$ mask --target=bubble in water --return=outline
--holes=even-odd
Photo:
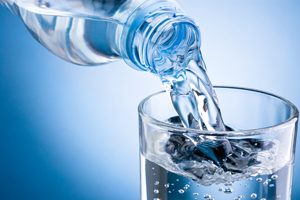
[[[276,180],[278,177],[279,176],[275,174],[271,176],[271,179]]]
[[[183,189],[179,189],[178,191],[181,195],[182,194],[185,192]]]
[[[249,196],[253,199],[256,199],[257,198],[257,194],[255,193],[253,193]]]
[[[233,200],[241,200],[243,197],[243,195],[240,195],[234,198],[236,199]]]
[[[206,199],[211,199],[211,195],[207,194],[206,193],[203,197]]]
[[[154,185],[157,185],[155,186],[159,185],[159,181],[155,181]]]
[[[191,185],[187,184],[184,186],[184,190],[187,190],[190,186]]]
[[[269,182],[267,181],[268,180],[264,181],[263,185],[266,186],[268,186]]]
[[[155,189],[153,192],[156,194],[159,194],[159,190]]]
[[[269,187],[274,187],[275,185],[274,184],[270,184]]]
[[[50,7],[50,3],[48,1],[42,0],[38,0],[38,6],[42,8],[49,8]]]
[[[233,189],[231,188],[225,188],[224,191],[225,194],[231,194],[233,191]]]
[[[165,188],[169,188],[170,184],[168,183],[164,185]]]
[[[193,196],[199,196],[199,193],[195,192],[194,191]]]
[[[257,180],[255,181],[259,182],[262,182],[263,179],[260,177],[255,179]]]

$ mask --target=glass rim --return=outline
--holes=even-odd
[[[150,125],[155,125],[168,130],[173,131],[186,132],[191,132],[203,135],[216,136],[241,136],[258,135],[265,132],[270,129],[275,128],[281,128],[291,123],[295,123],[297,121],[299,114],[297,107],[290,101],[282,97],[269,92],[266,92],[261,90],[243,87],[231,86],[214,86],[214,88],[221,89],[231,89],[248,91],[252,92],[259,93],[277,98],[286,103],[291,107],[292,113],[290,117],[282,122],[278,123],[274,125],[258,128],[249,129],[245,129],[225,131],[214,131],[202,130],[177,126],[174,124],[167,123],[159,120],[146,113],[144,109],[144,106],[147,101],[153,97],[166,92],[165,90],[154,93],[148,96],[141,101],[138,106],[138,113],[148,122],[152,124]]]

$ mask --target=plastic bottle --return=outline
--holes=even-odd
[[[167,0],[4,0],[4,3],[21,18],[28,29],[35,38],[38,41],[52,52],[62,58],[70,62],[81,65],[98,65],[109,62],[118,58],[122,58],[132,67],[139,70],[149,71],[155,73],[169,73],[170,69],[175,67],[173,63],[184,62],[191,51],[200,49],[200,34],[198,29],[193,20],[186,16],[175,1]]]

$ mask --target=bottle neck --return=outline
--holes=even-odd
[[[197,48],[200,48],[200,33],[198,28],[195,24],[193,20],[185,16],[174,1],[162,0],[157,1],[149,0],[137,9],[128,19],[123,29],[122,34],[120,34],[119,46],[121,56],[122,56],[127,64],[138,70],[149,71],[156,74],[159,74],[166,70],[174,64],[168,62],[177,62],[180,58],[184,57],[191,47],[183,44],[182,40],[190,40],[192,35],[197,44]]]

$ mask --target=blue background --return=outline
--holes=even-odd
[[[163,88],[158,79],[150,74],[135,71],[127,66],[121,61],[98,67],[79,67],[61,60],[50,53],[31,37],[19,18],[10,13],[5,7],[0,7],[0,199],[6,200],[15,199],[68,199],[81,200],[106,199],[139,200],[138,128],[137,105],[142,98]],[[250,87],[269,91],[285,97],[300,107],[300,84],[299,80],[300,70],[300,2],[276,0],[232,0],[226,1],[178,0],[186,12],[198,22],[202,33],[202,50],[212,82],[216,85],[232,85]],[[296,159],[293,199],[300,199],[300,191],[297,187],[300,183],[300,153],[298,148]]]

